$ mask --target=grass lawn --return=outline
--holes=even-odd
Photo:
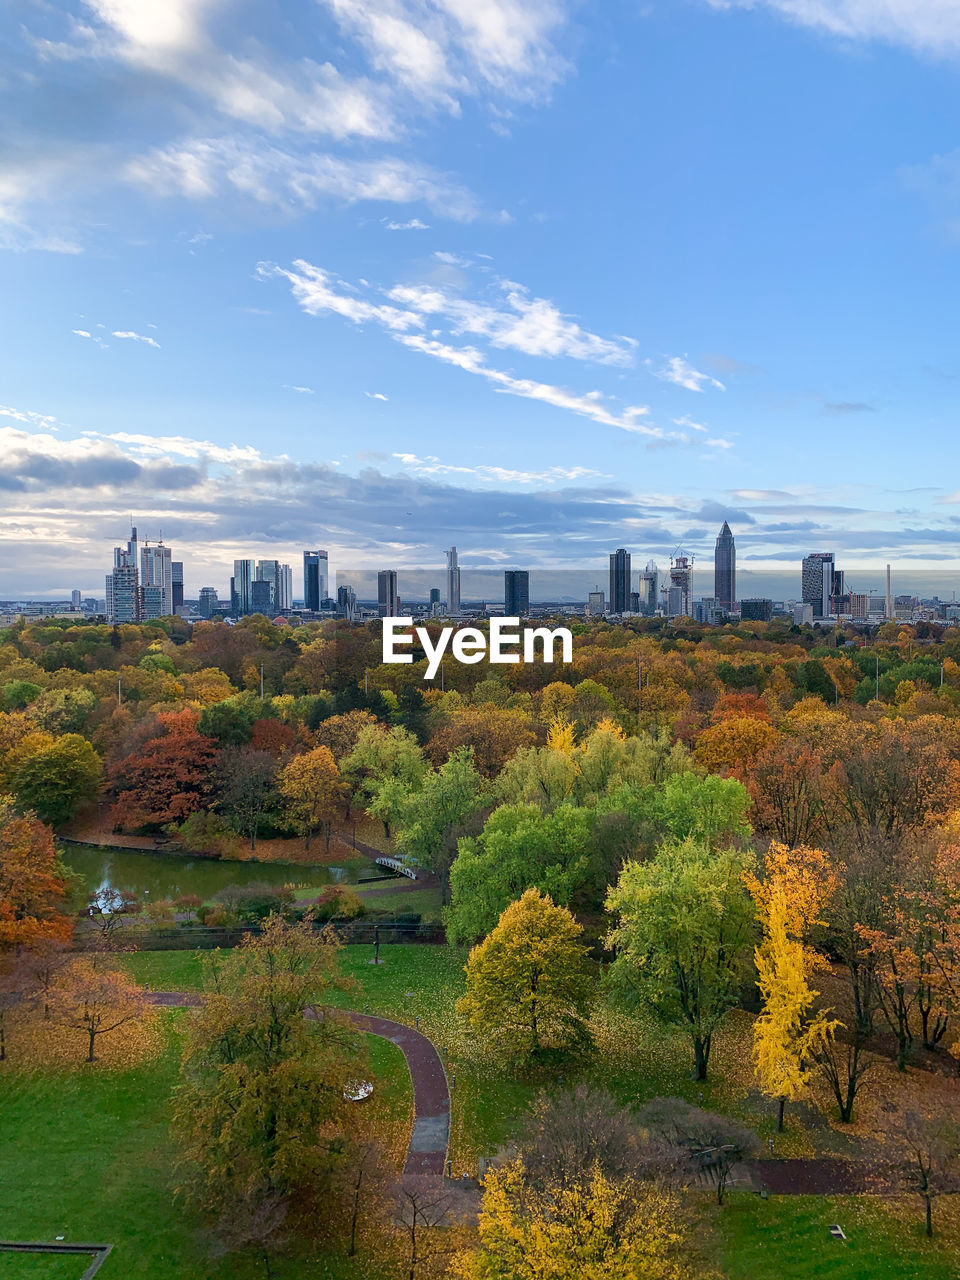
[[[85,1270],[92,1263],[93,1255],[22,1255],[4,1252],[0,1252],[0,1280],[80,1280]]]
[[[131,1071],[84,1070],[23,1074],[7,1066],[0,1077],[0,1240],[52,1240],[60,1234],[69,1242],[114,1243],[115,1249],[97,1275],[105,1280],[253,1280],[262,1276],[262,1265],[238,1257],[210,1262],[194,1225],[174,1198],[173,1152],[168,1132],[169,1098],[177,1076],[179,1011],[165,1011],[166,1046],[161,1058]],[[373,1103],[394,1135],[392,1147],[405,1150],[413,1108],[409,1080],[400,1050],[388,1042],[369,1036],[371,1072],[377,1085]],[[79,1258],[36,1259],[0,1254],[0,1280],[79,1280],[87,1263]],[[370,1265],[339,1259],[305,1258],[276,1266],[277,1280],[294,1280],[305,1275],[350,1280],[377,1275]]]
[[[717,1218],[717,1234],[722,1252],[720,1261],[729,1280],[897,1280],[954,1280],[958,1274],[958,1255],[954,1248],[955,1238],[924,1240],[919,1197],[896,1206],[906,1212],[903,1218],[886,1207],[886,1201],[872,1197],[773,1197],[765,1201],[754,1195],[734,1192]],[[829,1235],[828,1226],[837,1222],[847,1235],[847,1242],[838,1242]],[[945,1201],[939,1206],[944,1216],[953,1216]]]

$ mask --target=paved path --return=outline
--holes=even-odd
[[[344,1011],[353,1025],[364,1032],[385,1038],[399,1047],[407,1063],[414,1089],[414,1126],[404,1166],[404,1176],[443,1175],[450,1133],[450,1101],[448,1084],[440,1055],[431,1041],[423,1034],[409,1026],[371,1015]],[[199,1006],[202,998],[199,992],[152,991],[146,994],[150,1002],[161,1007],[175,1008]]]

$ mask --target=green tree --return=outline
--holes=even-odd
[[[55,825],[67,821],[82,802],[96,799],[102,775],[102,764],[99,756],[91,744],[78,734],[67,734],[24,755],[17,765],[12,781],[12,790],[18,806],[24,812],[33,810],[42,821]]]
[[[501,806],[490,816],[478,838],[461,838],[450,875],[451,904],[445,915],[449,940],[457,944],[482,937],[493,928],[504,909],[532,886],[547,894],[559,905],[567,906],[588,875],[594,811],[565,804],[546,815],[535,805]]]
[[[352,784],[355,799],[371,814],[383,822],[387,837],[409,794],[419,790],[429,765],[415,737],[400,725],[386,731],[378,725],[371,725],[361,729],[354,748],[341,764],[344,775]]]
[[[667,1022],[687,1030],[693,1045],[696,1079],[706,1079],[712,1035],[736,1001],[755,938],[755,910],[741,878],[751,864],[748,855],[733,851],[716,852],[691,840],[663,846],[649,863],[628,863],[608,895],[607,908],[619,920],[608,936],[608,944],[616,948],[615,975]]]
[[[582,929],[567,909],[555,905],[549,896],[530,888],[504,911],[496,926],[485,940],[471,950],[466,969],[466,994],[457,1001],[457,1010],[473,1031],[513,1061],[533,1061],[556,1053],[585,1047],[589,1041],[587,1022],[591,986],[585,969],[587,949],[581,942]]]
[[[264,1256],[285,1230],[315,1227],[317,1216],[330,1212],[324,1196],[329,1191],[339,1146],[351,1123],[344,1091],[358,1070],[358,1042],[334,1011],[323,1007],[338,984],[336,944],[307,925],[288,925],[271,916],[260,936],[247,936],[239,949],[207,958],[205,966],[206,998],[189,1023],[174,1102],[174,1126],[185,1174],[182,1191],[189,1204],[209,1219],[227,1247],[257,1242]],[[307,1017],[309,1010],[323,1008],[322,1016]]]
[[[396,847],[405,857],[439,875],[446,893],[450,868],[455,854],[459,837],[467,833],[465,829],[470,819],[479,814],[487,802],[488,787],[475,767],[472,748],[464,747],[452,753],[443,765],[425,775],[420,789],[407,796],[400,807],[396,835]]]

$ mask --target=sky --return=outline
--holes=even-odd
[[[745,582],[786,597],[807,551],[832,549],[855,591],[879,586],[884,563],[894,564],[895,588],[950,592],[960,585],[957,300],[960,296],[960,0],[163,0],[6,0],[0,33],[0,598],[103,592],[103,577],[134,516],[141,538],[164,539],[184,561],[187,597],[209,584],[224,592],[236,555],[290,560],[298,588],[301,549],[327,547],[333,570],[438,564],[453,543],[464,566],[568,570],[602,578],[608,552],[621,545],[664,566],[679,548],[706,570],[721,520],[731,522]]]

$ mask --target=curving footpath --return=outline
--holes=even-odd
[[[450,1097],[447,1079],[440,1055],[433,1043],[422,1033],[409,1026],[371,1015],[342,1010],[358,1030],[384,1038],[396,1045],[402,1052],[412,1079],[414,1094],[414,1126],[403,1170],[404,1176],[443,1176],[450,1133]],[[202,1000],[199,992],[148,992],[150,1002],[161,1007],[196,1007]]]

